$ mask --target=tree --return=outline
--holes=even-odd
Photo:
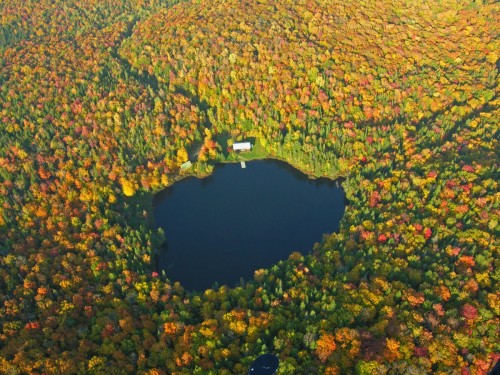
[[[122,190],[124,195],[130,197],[134,195],[135,195],[136,189],[136,188],[133,182],[130,181],[125,178],[121,178],[120,181],[121,187],[122,185]]]
[[[328,333],[323,333],[320,337],[316,343],[316,348],[315,352],[321,362],[325,363],[328,359],[331,354],[335,351],[336,347],[335,340],[335,335]]]

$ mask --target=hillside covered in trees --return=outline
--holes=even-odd
[[[500,4],[491,1],[449,0],[371,0],[352,2],[344,0],[194,0],[190,1],[148,0],[5,0],[0,3],[0,369],[6,373],[89,374],[244,374],[260,353],[273,352],[280,358],[279,374],[401,374],[440,373],[485,374],[500,357],[499,183],[500,55]],[[210,174],[215,163],[232,159],[231,142],[254,137],[262,156],[283,160],[314,177],[342,178],[349,203],[338,233],[326,234],[313,249],[304,249],[268,269],[256,270],[254,279],[239,287],[190,292],[155,271],[153,258],[164,238],[152,221],[152,196],[184,175],[179,166],[189,159],[195,175]]]

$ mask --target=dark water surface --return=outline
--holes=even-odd
[[[242,169],[240,164],[222,164],[216,166],[212,175],[204,179],[188,177],[155,196],[154,203],[154,217],[157,225],[164,229],[167,240],[159,255],[159,270],[164,269],[167,276],[172,282],[179,281],[186,289],[202,291],[210,287],[216,282],[234,287],[241,279],[250,280],[255,270],[269,267],[281,260],[287,259],[291,252],[298,251],[304,254],[310,251],[315,243],[321,240],[323,234],[336,231],[345,209],[345,196],[343,190],[328,179],[312,180],[287,164],[272,160],[246,162],[246,169]]]

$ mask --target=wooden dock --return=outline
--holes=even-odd
[[[241,161],[240,164],[241,162],[241,168],[245,169],[246,168],[246,164],[245,161]]]

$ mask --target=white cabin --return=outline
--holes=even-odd
[[[234,143],[232,147],[233,147],[233,151],[247,151],[251,150],[252,146],[250,142],[237,142],[239,143]]]

